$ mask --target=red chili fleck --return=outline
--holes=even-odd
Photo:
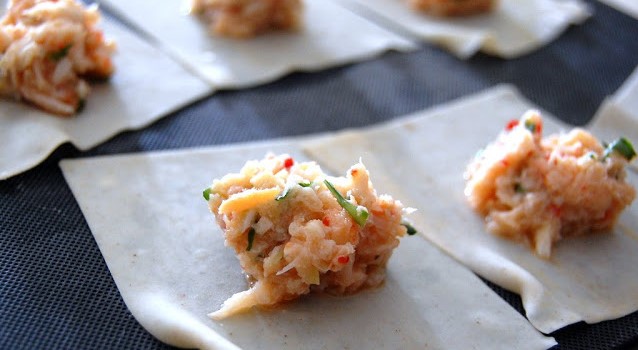
[[[287,170],[288,169],[294,165],[294,161],[293,158],[289,157],[284,160],[284,166]]]
[[[549,208],[556,217],[560,217],[562,211],[560,207],[554,204],[550,204]]]
[[[542,134],[540,133],[542,133],[543,127],[542,123],[539,122],[536,126],[536,131],[535,129],[536,133]]]
[[[502,165],[506,167],[509,166],[509,162],[505,159],[502,159],[501,162]]]
[[[605,213],[603,220],[605,223],[605,221],[609,221],[612,217],[612,212],[611,210],[607,210]]]
[[[352,175],[353,177],[357,175],[358,171],[357,169],[352,169],[350,173],[351,173],[351,177]]]
[[[338,262],[341,264],[347,264],[349,261],[349,256],[341,256],[338,258]]]
[[[511,130],[519,124],[519,121],[514,119],[512,120],[510,120],[506,125],[505,131],[509,131]]]
[[[325,217],[322,219],[322,223],[326,226],[330,226],[330,221],[329,217]]]

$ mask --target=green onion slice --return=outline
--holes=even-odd
[[[525,121],[524,125],[526,129],[533,133],[536,131],[536,124],[530,120],[525,120]]]
[[[203,196],[206,201],[209,201],[210,200],[211,188],[206,188],[203,192]]]
[[[281,194],[278,195],[275,199],[275,201],[280,201],[284,199],[288,196],[291,191],[291,187],[285,187]]]
[[[350,202],[345,199],[334,187],[328,180],[324,180],[325,184],[332,194],[336,199],[340,206],[344,208],[355,221],[359,226],[363,227],[365,224],[369,215],[369,213],[365,207],[361,206],[356,206]]]
[[[293,186],[286,186],[280,195],[278,195],[275,199],[276,201],[280,201],[284,199],[289,195],[291,191]],[[299,186],[304,187],[309,187],[313,184],[310,181],[306,183],[302,182],[298,183]]]
[[[80,99],[78,102],[77,108],[76,109],[76,113],[79,113],[83,111],[86,105],[86,100],[84,99]]]
[[[248,242],[246,250],[249,251],[253,248],[252,247],[254,239],[256,233],[255,229],[251,227],[250,231],[248,233]]]
[[[49,54],[49,58],[55,61],[58,61],[65,57],[72,46],[72,44],[70,44],[56,51],[52,52]]]
[[[407,231],[407,234],[411,236],[417,234],[415,233],[419,233],[418,232],[412,225],[405,221],[402,221],[401,224],[402,226],[406,227]]]
[[[630,141],[623,137],[622,137],[612,142],[612,143],[606,146],[603,156],[603,160],[610,156],[614,151],[621,155],[630,162],[636,155],[636,153]]]

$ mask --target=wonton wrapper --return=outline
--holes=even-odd
[[[634,0],[599,0],[602,2],[610,6],[614,7],[614,8],[638,19],[638,1]]]
[[[524,244],[501,238],[487,232],[482,217],[471,209],[464,195],[465,184],[463,174],[467,165],[477,151],[492,142],[510,119],[517,119],[528,109],[533,107],[511,88],[501,86],[445,106],[362,131],[349,131],[306,146],[310,155],[332,170],[337,169],[361,157],[375,180],[377,191],[391,193],[396,198],[400,198],[405,206],[418,208],[411,218],[422,234],[452,256],[485,278],[505,288],[521,295],[527,317],[534,326],[544,333],[550,333],[567,325],[583,320],[589,323],[618,318],[638,310],[638,280],[635,275],[638,264],[638,202],[626,209],[613,233],[583,236],[564,239],[554,245],[551,259],[545,260],[538,257]],[[544,113],[545,135],[568,129]],[[628,171],[628,181],[636,187],[638,178]]]
[[[445,48],[460,58],[468,58],[480,50],[493,55],[505,58],[513,58],[526,54],[539,48],[555,39],[571,24],[579,24],[586,20],[590,14],[585,4],[578,0],[500,0],[493,10],[489,13],[457,18],[437,17],[413,10],[406,0],[332,0],[349,4],[355,8],[359,7],[372,12],[417,37]]]
[[[418,236],[404,237],[389,262],[386,283],[379,288],[346,297],[310,295],[268,311],[257,309],[216,322],[206,316],[234,293],[247,289],[247,283],[232,249],[224,246],[223,234],[208,211],[202,192],[214,179],[239,170],[246,160],[262,158],[266,152],[289,153],[299,161],[306,160],[300,150],[302,139],[205,149],[61,161],[63,172],[82,210],[124,300],[134,317],[151,333],[164,342],[181,347],[213,349],[256,349],[346,348],[357,349],[477,348],[546,349],[556,343],[552,339],[542,336],[525,319],[494,293],[476,276]]]
[[[150,3],[145,0],[105,0],[106,4],[122,16],[128,18],[193,70],[217,88],[238,88],[254,86],[274,80],[290,72],[297,70],[313,71],[369,58],[389,49],[408,51],[416,48],[414,44],[378,26],[327,0],[304,0],[303,21],[298,31],[271,31],[250,39],[236,39],[210,35],[206,24],[198,16],[186,14],[183,8],[186,1],[172,0],[160,0]]]
[[[79,149],[86,150],[95,146],[124,130],[141,128],[185,105],[204,96],[212,91],[211,87],[175,62],[125,29],[104,18],[98,26],[103,29],[105,37],[115,39],[117,48],[113,57],[115,72],[108,81],[101,83],[91,83],[91,91],[87,99],[85,109],[72,117],[62,117],[47,113],[34,106],[6,97],[0,98],[0,139],[2,143],[0,150],[0,181],[36,166],[61,144],[71,142]],[[164,84],[157,84],[159,74]],[[0,5],[4,12],[4,1],[0,0]]]
[[[605,100],[590,123],[589,128],[603,140],[609,142],[621,135],[627,137],[638,151],[638,69],[637,67],[628,79],[623,84],[613,96]],[[630,168],[638,173],[638,161],[630,162]]]

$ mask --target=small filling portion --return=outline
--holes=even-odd
[[[315,162],[298,163],[286,155],[267,155],[262,161],[248,161],[239,173],[226,175],[204,191],[204,196],[224,233],[226,245],[234,249],[244,271],[250,278],[252,286],[249,290],[235,294],[224,303],[221,309],[209,315],[216,319],[221,319],[258,305],[265,306],[297,298],[313,291],[321,291],[337,295],[354,293],[365,288],[378,286],[384,281],[386,265],[401,236],[416,233],[412,227],[402,222],[403,207],[401,203],[386,195],[377,195],[370,182],[368,172],[362,163],[355,164],[345,177],[327,177]]]
[[[191,0],[191,12],[202,17],[208,25],[211,32],[218,35],[239,38],[249,38],[270,30],[294,30],[300,27],[302,20],[301,16],[303,7],[301,0]]]
[[[100,17],[96,4],[85,8],[81,3],[74,0],[11,0],[8,5],[7,13],[0,21],[0,94],[27,101],[46,111],[65,116],[72,115],[82,108],[90,89],[83,77],[103,79],[108,78],[113,72],[114,68],[111,59],[115,46],[112,41],[105,40],[101,31],[95,27]]]
[[[418,11],[423,11],[423,12],[438,16],[447,16],[451,17],[458,16],[465,16],[488,12],[494,8],[497,0],[408,0],[411,7]]]
[[[494,234],[526,243],[542,258],[550,258],[553,243],[564,237],[581,235],[588,233],[609,231],[615,224],[623,209],[632,203],[636,195],[635,189],[625,181],[626,174],[625,167],[636,155],[629,140],[621,138],[608,145],[603,145],[587,131],[577,128],[566,134],[554,135],[542,139],[543,120],[537,111],[529,111],[519,120],[512,120],[495,141],[479,152],[469,165],[465,174],[466,181],[465,194],[471,206],[486,218],[487,229]]]

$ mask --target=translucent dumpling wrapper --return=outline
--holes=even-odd
[[[387,263],[385,281],[382,286],[345,296],[332,296],[326,293],[305,296],[272,309],[255,308],[220,321],[211,319],[207,314],[230,296],[248,289],[246,279],[232,249],[224,246],[224,235],[202,199],[202,189],[210,184],[211,178],[221,178],[231,169],[241,169],[247,159],[261,159],[267,152],[288,153],[298,162],[311,160],[300,150],[316,137],[207,148],[67,160],[60,164],[127,307],[142,326],[160,340],[179,347],[209,349],[267,348],[286,349],[315,348],[389,349],[404,348],[483,348],[548,349],[557,343],[536,331],[527,320],[489,288],[473,273],[459,264],[420,236],[404,237]],[[379,172],[371,172],[371,178],[376,187],[385,185]],[[341,173],[358,160],[354,157],[334,174]],[[415,219],[420,210],[408,216]],[[340,189],[339,181],[334,181],[335,188]],[[362,160],[369,167],[367,156]]]
[[[105,0],[104,4],[121,16],[137,26],[180,61],[216,88],[231,89],[251,87],[272,81],[294,71],[315,71],[371,58],[388,50],[407,51],[415,50],[417,46],[413,42],[374,23],[331,1],[321,0],[304,0],[299,15],[299,27],[295,30],[267,30],[259,35],[241,40],[221,35],[211,35],[209,28],[200,17],[184,13],[183,2],[171,0],[158,0],[153,2],[153,11],[148,11],[149,6],[147,0]],[[240,37],[254,31],[248,23],[243,29],[244,18],[230,23],[224,16],[215,18],[214,25],[224,25],[219,30],[236,32]],[[242,0],[233,2],[240,4],[253,4],[260,13],[263,6],[277,3],[273,11],[290,2],[295,12],[294,0]],[[209,0],[213,4],[225,3],[229,1]]]
[[[638,205],[635,200],[621,213],[615,226],[603,234],[587,234],[575,237],[567,237],[553,244],[550,259],[539,258],[525,244],[490,234],[486,227],[484,218],[468,205],[463,174],[473,156],[514,118],[518,118],[528,110],[537,108],[510,86],[500,86],[470,97],[379,126],[344,132],[307,145],[307,151],[327,169],[338,169],[347,165],[350,157],[361,156],[374,177],[377,189],[399,197],[404,205],[418,209],[410,218],[422,234],[439,247],[483,277],[521,296],[526,315],[532,324],[544,333],[550,333],[567,325],[581,321],[592,323],[619,318],[638,310],[638,281],[635,277],[635,268],[638,264],[638,232]],[[551,135],[570,128],[544,112],[543,130]],[[626,171],[625,182],[635,187],[638,183],[638,176],[632,171]],[[625,133],[621,127],[603,137],[608,143]],[[564,142],[575,136],[564,132]],[[522,138],[532,142],[532,132]],[[515,193],[515,183],[505,188]],[[581,162],[590,162],[583,156]],[[606,169],[608,160],[601,165]]]
[[[468,58],[480,51],[503,58],[515,58],[537,50],[555,39],[565,31],[568,26],[582,23],[591,15],[587,5],[580,0],[511,0],[495,1],[489,11],[465,16],[446,17],[437,15],[437,12],[455,14],[465,14],[485,9],[479,5],[486,5],[486,1],[472,0],[335,0],[363,14],[373,14],[380,17],[387,23],[402,31],[406,31],[422,40],[444,48],[460,58]],[[418,8],[426,7],[435,13],[414,10],[410,3]],[[466,7],[468,3],[476,4],[477,8]],[[447,6],[443,3],[456,3]]]

